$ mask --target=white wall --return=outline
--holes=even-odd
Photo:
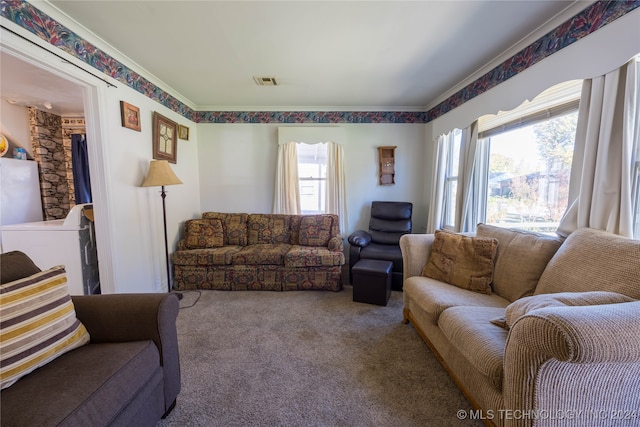
[[[200,210],[200,193],[198,171],[195,166],[198,162],[198,132],[193,123],[130,88],[119,85],[117,89],[109,88],[106,103],[106,128],[110,154],[103,159],[107,175],[110,200],[113,241],[112,251],[115,262],[115,292],[161,292],[167,290],[162,205],[159,187],[140,187],[152,159],[152,115],[155,110],[166,117],[190,128],[190,141],[177,141],[177,163],[169,165],[184,184],[165,187],[167,193],[166,204],[169,253],[173,253],[183,222],[187,219],[197,217]],[[141,133],[121,126],[120,107],[121,99],[140,108]]]
[[[338,126],[344,131],[344,141],[335,141],[343,144],[345,157],[345,172],[347,184],[347,206],[349,230],[347,234],[357,229],[368,228],[370,204],[372,200],[406,201],[414,203],[414,232],[423,232],[426,225],[426,204],[423,185],[425,169],[425,127],[421,124],[343,124]],[[268,213],[272,211],[278,138],[278,124],[197,124],[199,139],[199,159],[202,211]],[[378,146],[396,145],[396,184],[391,186],[379,186],[378,181]],[[336,125],[327,126],[328,133],[332,135]]]
[[[9,150],[5,156],[8,157],[13,157],[12,147],[22,147],[28,152],[30,156],[33,156],[30,136],[29,119],[28,111],[26,107],[11,104],[3,99],[0,102],[0,131],[8,140],[10,145]]]

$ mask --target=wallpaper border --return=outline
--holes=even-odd
[[[498,85],[544,59],[632,11],[640,6],[640,0],[626,1],[597,1],[578,14],[426,112],[366,111],[196,111],[72,31],[24,0],[0,0],[0,15],[11,21],[52,45],[75,57],[104,74],[122,83],[188,119],[197,123],[253,123],[258,124],[271,123],[294,124],[312,123],[321,124],[352,123],[427,123],[441,116]]]

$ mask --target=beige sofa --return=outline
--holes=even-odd
[[[563,241],[558,238],[480,225],[476,236],[497,240],[497,255],[493,258],[494,270],[489,294],[468,290],[421,275],[426,263],[442,253],[442,245],[433,251],[435,235],[405,235],[400,241],[404,265],[404,321],[413,325],[439,359],[476,410],[458,416],[483,420],[488,425],[511,426],[627,426],[640,425],[640,300],[640,255],[640,242],[587,228],[577,230]]]
[[[339,217],[332,214],[300,215],[259,214],[204,212],[201,219],[186,220],[184,237],[180,240],[172,258],[174,270],[174,287],[179,290],[196,289],[237,290],[301,290],[306,289],[338,291],[342,289],[342,266],[345,262],[343,238],[339,233]]]

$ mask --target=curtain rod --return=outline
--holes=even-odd
[[[117,88],[117,86],[111,83],[106,79],[95,74],[72,62],[60,55],[38,44],[24,36],[9,28],[4,25],[0,25],[0,27],[5,30],[36,46],[60,59],[69,64],[100,80],[112,87]]]

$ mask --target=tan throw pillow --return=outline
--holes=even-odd
[[[423,276],[428,277],[451,284],[464,289],[486,294],[490,294],[493,275],[494,261],[498,244],[497,239],[491,238],[473,237],[437,230],[430,257],[422,272]]]
[[[526,297],[516,301],[507,306],[505,313],[505,318],[508,329],[521,317],[539,308],[559,306],[583,306],[609,304],[628,302],[635,300],[622,294],[611,292],[595,291],[593,292],[568,292],[549,294],[542,294]]]
[[[2,389],[9,387],[22,377],[69,351],[88,343],[90,339],[89,334],[83,324],[77,319],[73,303],[68,293],[66,273],[63,266],[59,266],[0,286],[0,348],[0,383]]]
[[[476,236],[496,238],[499,242],[496,257],[492,288],[495,293],[512,302],[526,296],[532,295],[546,266],[561,245],[563,240],[557,236],[550,236],[522,230],[504,228],[483,224],[478,224]]]
[[[223,246],[224,238],[222,223],[219,219],[203,219],[199,220],[189,220],[186,224],[186,247],[189,249],[203,249]]]

